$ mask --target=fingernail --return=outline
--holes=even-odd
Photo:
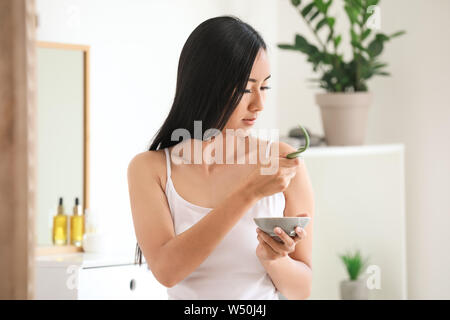
[[[275,227],[275,231],[277,234],[281,234],[281,229],[277,227],[276,229]]]

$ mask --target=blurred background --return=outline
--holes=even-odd
[[[235,15],[254,27],[267,43],[272,75],[270,94],[255,128],[278,128],[282,139],[294,145],[302,139],[294,137],[292,131],[300,122],[317,141],[304,155],[316,195],[313,256],[313,292],[310,299],[342,299],[341,281],[349,277],[346,266],[338,255],[349,249],[360,249],[363,256],[370,256],[369,263],[361,269],[361,275],[371,276],[370,299],[450,299],[450,278],[446,274],[450,268],[449,244],[450,208],[448,193],[450,189],[450,107],[447,88],[450,82],[450,38],[444,35],[450,27],[450,0],[382,0],[376,3],[377,27],[369,37],[377,33],[391,35],[401,30],[406,33],[385,42],[379,58],[391,76],[375,75],[365,83],[372,96],[363,128],[364,141],[360,144],[336,145],[327,144],[322,114],[315,95],[327,91],[307,79],[320,77],[303,51],[279,49],[278,44],[294,44],[296,33],[319,47],[316,35],[300,12],[310,1],[270,0],[153,0],[149,1],[137,0],[46,0],[24,1],[22,7],[2,0],[4,24],[37,18],[34,29],[19,35],[37,43],[30,65],[34,63],[36,103],[28,102],[28,108],[34,109],[35,136],[27,141],[36,158],[34,201],[27,204],[34,209],[34,224],[29,223],[28,250],[35,245],[37,255],[22,258],[31,268],[22,270],[29,284],[23,296],[55,299],[100,297],[165,299],[165,289],[151,277],[151,272],[135,271],[133,261],[136,242],[130,208],[126,173],[128,164],[133,156],[147,149],[150,141],[168,114],[174,96],[178,58],[185,41],[198,24],[211,17],[228,14]],[[64,199],[64,210],[69,217],[80,212],[86,215],[84,234],[96,234],[82,246],[69,244],[55,249],[52,233],[60,197]],[[333,26],[334,35],[342,35],[338,49],[346,62],[351,60],[355,50],[351,43],[350,22],[345,7],[352,1],[334,0],[328,8],[328,15],[335,18]],[[2,156],[2,197],[15,196],[21,190],[7,191],[15,177],[11,175],[6,159]],[[56,280],[55,272],[71,266],[80,271],[74,283],[75,290],[67,290],[65,274]],[[0,297],[7,299],[17,297],[19,281],[0,284]],[[98,281],[105,285],[112,276],[120,283],[113,289],[94,292],[87,282]],[[21,223],[7,218],[16,210],[26,212],[10,203],[2,207],[2,219],[19,229]],[[0,277],[8,277],[8,272],[19,275],[5,258],[0,264]],[[5,127],[17,117],[27,115],[7,106],[11,114],[0,125]],[[19,49],[2,45],[0,63],[5,66],[12,55],[5,48]],[[331,28],[323,27],[318,33],[324,42]],[[3,257],[13,256],[12,249],[1,248]],[[1,42],[16,43],[3,31]],[[24,44],[22,62],[32,47]],[[3,241],[21,241],[16,235]],[[7,9],[15,13],[6,20]],[[75,206],[75,198],[79,198],[80,207]]]

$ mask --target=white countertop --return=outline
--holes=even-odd
[[[35,261],[36,263],[36,267],[40,267],[49,268],[47,267],[57,268],[61,267],[62,268],[66,267],[70,265],[76,265],[83,268],[101,267],[106,266],[125,265],[129,265],[134,264],[134,254],[114,254],[110,253],[106,254],[94,253],[71,253],[69,254],[62,254],[42,256],[37,256]]]
[[[322,142],[320,145],[314,146],[310,146],[306,151],[301,154],[301,156],[307,158],[311,157],[332,156],[366,155],[395,153],[404,151],[405,145],[402,143],[380,144],[368,144],[352,146],[328,146]],[[290,145],[294,148],[297,149],[304,145],[301,139],[293,138],[294,137],[280,136],[280,141],[284,142]]]

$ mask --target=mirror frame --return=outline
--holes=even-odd
[[[89,116],[90,104],[90,90],[89,92],[90,84],[89,80],[90,72],[90,46],[86,45],[62,43],[54,42],[36,41],[36,48],[48,48],[66,50],[77,50],[83,52],[83,58],[84,74],[83,78],[84,82],[83,86],[84,90],[83,109],[83,133],[84,137],[83,153],[84,151],[83,160],[83,214],[85,210],[90,207],[90,201],[89,197],[90,191],[89,185],[90,170],[89,163],[90,156],[89,152],[90,138],[90,120]],[[83,252],[83,247],[76,247],[72,245],[56,246],[42,246],[36,245],[36,255],[42,255],[77,252]]]

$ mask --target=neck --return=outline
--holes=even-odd
[[[205,171],[209,173],[219,166],[225,164],[237,164],[237,157],[241,158],[247,153],[249,136],[223,135],[217,137],[211,137],[211,140],[204,141],[196,139],[190,139],[186,141],[182,141],[177,148],[178,152],[175,151],[174,155],[180,157],[185,163],[201,167]],[[244,155],[238,154],[238,144],[240,153],[244,150]],[[222,139],[222,144],[219,139]]]

